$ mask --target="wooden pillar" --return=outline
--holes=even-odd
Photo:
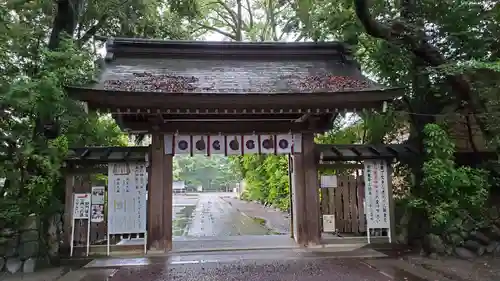
[[[293,155],[292,195],[293,201],[293,215],[294,227],[293,231],[295,240],[298,244],[305,246],[319,244],[321,236],[320,228],[319,193],[317,166],[314,148],[314,139],[312,134],[303,134],[302,139],[303,148],[301,153],[297,153]]]
[[[314,134],[303,134],[302,140],[303,148],[303,163],[305,187],[305,208],[307,219],[307,241],[308,245],[318,245],[321,241],[320,211],[319,192],[319,185],[317,164],[314,147]]]
[[[298,244],[303,246],[307,245],[307,235],[305,230],[306,226],[306,221],[305,196],[304,192],[305,190],[305,185],[303,167],[303,155],[299,153],[295,153],[292,157],[292,184],[291,182],[292,203],[293,237]]]
[[[169,251],[172,245],[172,155],[165,155],[164,140],[163,134],[154,133],[152,137],[149,180],[148,193],[148,243],[151,250]]]
[[[172,231],[173,203],[173,155],[167,155],[163,154],[163,200],[164,228],[165,250],[172,250],[172,243],[173,235]]]

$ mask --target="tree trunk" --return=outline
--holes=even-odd
[[[72,1],[68,0],[58,0],[57,3],[57,9],[56,14],[54,18],[53,25],[49,41],[48,47],[50,50],[54,50],[58,48],[62,39],[64,33],[71,38],[74,34],[75,29],[77,24],[77,20],[80,9],[82,2],[79,0]]]
[[[242,2],[241,0],[237,0],[237,14],[236,33],[236,37],[235,41],[241,41],[243,40],[242,36],[243,36],[242,31],[243,27],[242,18]]]

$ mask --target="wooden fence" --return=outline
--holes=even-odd
[[[106,183],[97,180],[90,174],[68,174],[66,181],[66,192],[65,227],[65,234],[67,243],[71,243],[70,239],[71,235],[71,225],[73,206],[73,199],[74,193],[90,193],[93,185],[98,186],[102,186]],[[91,222],[90,227],[90,245],[101,245],[105,244],[107,225],[106,219],[102,222]],[[72,243],[76,246],[84,247],[87,242],[87,221],[79,220],[75,222],[74,242]]]
[[[366,232],[366,219],[364,213],[363,198],[364,200],[364,181],[363,176],[338,176],[337,181],[339,187],[333,188],[325,188],[321,189],[321,206],[322,214],[334,214],[336,227],[340,233],[347,233],[360,234]]]

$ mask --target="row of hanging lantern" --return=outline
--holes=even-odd
[[[199,154],[210,155],[215,154],[234,155],[257,154],[279,154],[300,153],[302,150],[302,138],[301,134],[284,134],[272,135],[268,134],[258,135],[202,135],[184,135],[170,134],[165,136],[165,154],[191,154],[189,155]]]

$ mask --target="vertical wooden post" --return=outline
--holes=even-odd
[[[314,148],[314,141],[313,134],[303,134],[302,139],[303,148],[301,153],[297,153],[293,155],[293,167],[292,186],[294,233],[295,241],[299,244],[305,246],[318,244],[321,242],[319,194],[319,185],[316,160]]]
[[[304,178],[303,159],[303,155],[299,153],[294,153],[292,159],[292,163],[293,167],[292,172],[292,204],[293,212],[292,210],[293,218],[293,236],[295,240],[298,244],[303,246],[307,245],[306,221],[307,219],[306,215],[305,202],[305,183]]]
[[[148,190],[148,207],[149,211],[148,218],[148,232],[149,248],[152,250],[166,250],[165,223],[166,216],[164,212],[164,158],[165,154],[164,151],[164,140],[162,134],[152,133],[152,139],[151,150],[149,183]]]
[[[294,208],[293,189],[293,185],[292,187],[293,181],[293,175],[292,177],[293,171],[293,160],[291,154],[288,154],[288,169],[289,189],[290,210],[291,219],[290,222],[290,229],[291,229],[290,233],[290,237],[294,239]]]
[[[314,134],[303,134],[302,138],[303,150],[303,161],[305,189],[305,210],[307,218],[307,243],[310,245],[318,245],[321,241],[320,218],[319,184],[317,168],[317,164],[314,147]]]
[[[165,250],[167,251],[172,249],[172,228],[173,196],[173,155],[169,155],[163,154],[163,204],[164,228]]]

